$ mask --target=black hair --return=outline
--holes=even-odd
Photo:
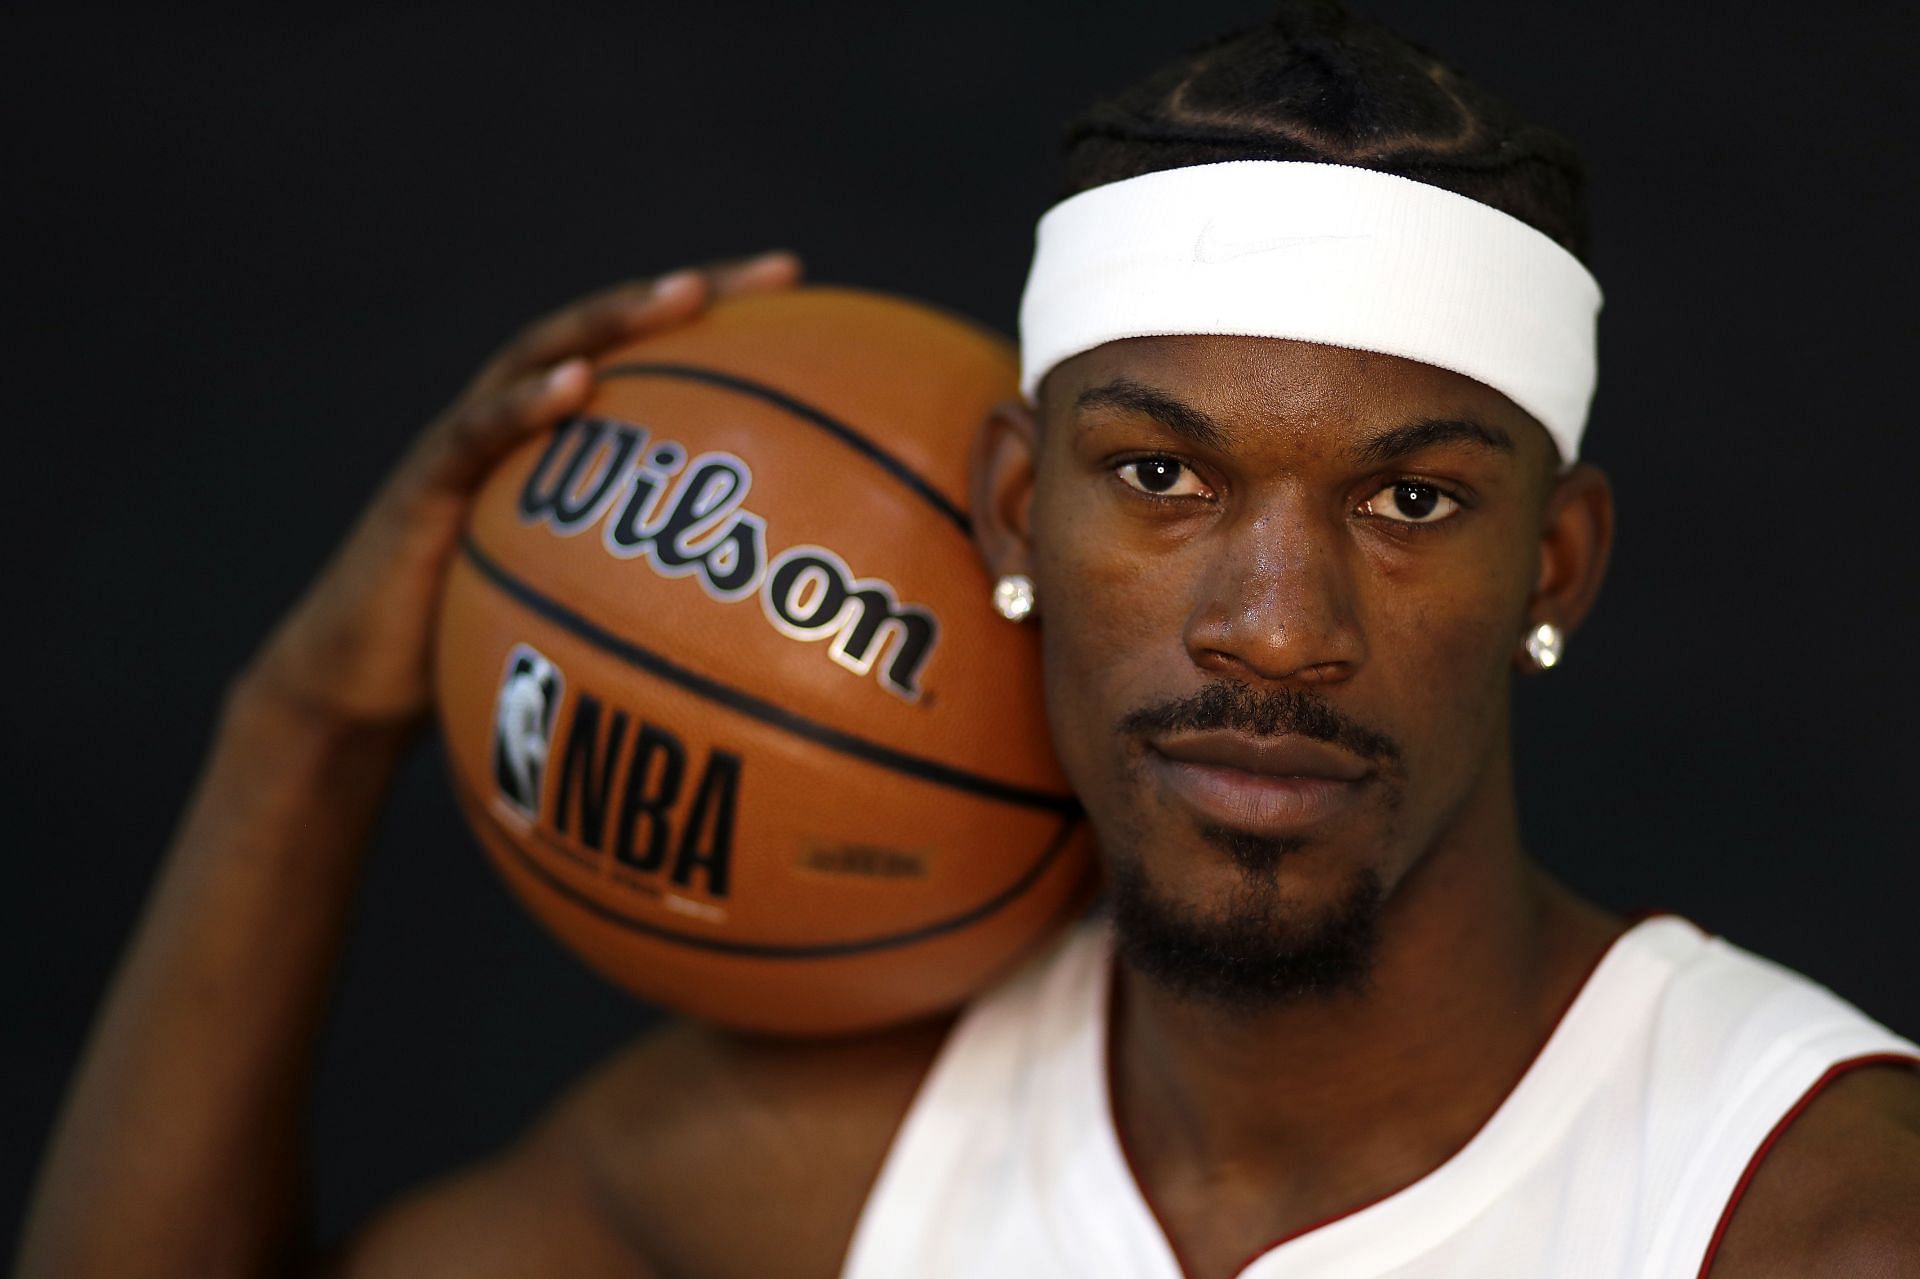
[[[1071,121],[1064,138],[1065,185],[1060,197],[1154,171],[1229,160],[1266,159],[1346,164],[1405,177],[1451,191],[1508,213],[1548,235],[1585,263],[1588,249],[1583,167],[1574,145],[1556,132],[1528,121],[1432,53],[1373,20],[1349,14],[1340,0],[1285,0],[1270,22],[1219,36]]]

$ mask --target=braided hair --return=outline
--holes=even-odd
[[[1585,263],[1588,249],[1583,167],[1572,143],[1550,129],[1530,123],[1433,54],[1373,20],[1348,14],[1341,0],[1284,0],[1272,20],[1216,38],[1075,118],[1064,135],[1065,183],[1060,197],[1149,172],[1231,160],[1286,160],[1344,164],[1394,174],[1451,191],[1508,213],[1549,236]]]

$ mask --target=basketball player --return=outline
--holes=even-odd
[[[1551,666],[1596,596],[1611,540],[1607,482],[1576,457],[1594,372],[1579,174],[1572,152],[1418,49],[1325,3],[1293,3],[1270,25],[1213,43],[1082,118],[1070,136],[1067,200],[1044,220],[1021,323],[1029,404],[1009,403],[983,428],[975,462],[975,524],[1008,612],[1042,628],[1054,738],[1101,841],[1113,903],[954,1019],[831,1044],[764,1043],[681,1024],[649,1038],[581,1081],[510,1151],[395,1203],[326,1259],[301,1254],[300,1133],[305,1084],[360,851],[396,762],[427,713],[429,612],[470,492],[496,458],[584,402],[594,352],[688,318],[716,297],[789,285],[799,265],[782,253],[610,290],[531,327],[417,441],[319,580],[230,689],[216,746],[73,1088],[36,1195],[22,1275],[781,1276],[1646,1276],[1920,1275],[1920,1084],[1914,1048],[1807,981],[1666,917],[1622,921],[1551,881],[1519,846],[1507,727],[1510,674]]]

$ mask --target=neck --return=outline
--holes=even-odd
[[[1239,1190],[1276,1220],[1314,1220],[1392,1192],[1439,1166],[1475,1133],[1515,1085],[1622,924],[1552,881],[1521,851],[1509,788],[1495,785],[1478,815],[1470,813],[1394,889],[1382,915],[1372,978],[1362,993],[1300,1001],[1252,1014],[1184,1000],[1121,968],[1116,975],[1111,1064],[1116,1121],[1149,1194],[1159,1202],[1178,1200],[1183,1188],[1219,1206]]]

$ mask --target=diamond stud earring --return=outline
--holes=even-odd
[[[1565,638],[1561,629],[1551,623],[1541,623],[1528,634],[1524,642],[1524,648],[1533,666],[1538,670],[1550,669],[1560,662],[1565,646]]]
[[[1034,587],[1031,579],[1023,574],[1007,574],[998,579],[992,597],[993,608],[1005,619],[1015,622],[1022,622],[1032,613],[1036,602]]]

